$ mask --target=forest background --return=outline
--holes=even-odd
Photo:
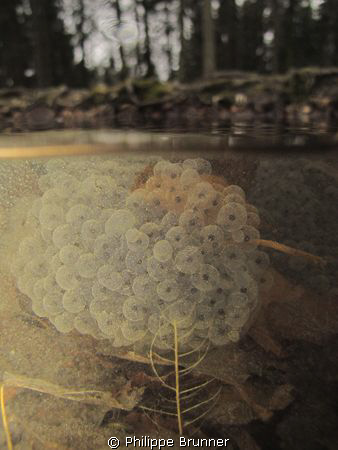
[[[128,78],[143,78],[156,77],[162,81],[173,80],[184,82],[210,77],[225,71],[246,71],[264,74],[280,74],[292,69],[312,66],[327,67],[338,65],[338,0],[0,0],[0,87],[45,87],[63,84],[73,87],[87,87],[94,83],[103,82],[110,84]]]

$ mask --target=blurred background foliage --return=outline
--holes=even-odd
[[[338,65],[338,0],[0,0],[0,87],[44,87],[64,84],[74,87],[86,87],[94,83],[105,82],[110,84],[130,77],[143,78],[157,77],[161,80],[176,80],[187,82],[201,78],[208,78],[225,71],[249,71],[261,73],[284,73],[290,69],[312,66],[328,67]]]

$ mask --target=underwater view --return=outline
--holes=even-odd
[[[251,450],[305,449],[337,449],[338,251],[338,158],[333,148],[312,148],[290,149],[283,139],[278,152],[237,145],[225,134],[197,134],[93,131],[74,134],[66,132],[5,136],[0,143],[0,313],[1,449],[73,449],[194,447]]]

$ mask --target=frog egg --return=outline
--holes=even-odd
[[[163,300],[167,302],[172,302],[176,300],[179,296],[180,294],[180,290],[175,279],[167,279],[158,283],[156,290],[159,297]]]
[[[152,299],[156,298],[156,285],[152,279],[147,275],[142,275],[136,276],[132,284],[132,289],[135,295],[136,296],[140,298],[149,300]]]
[[[36,218],[39,219],[39,215],[41,207],[43,206],[42,199],[39,197],[33,201],[32,206],[30,210],[31,214]]]
[[[29,260],[35,256],[37,252],[42,252],[43,248],[43,246],[42,241],[35,237],[27,237],[22,240],[19,245],[19,257],[23,259],[24,260]]]
[[[104,311],[98,315],[97,316],[97,323],[99,328],[104,334],[110,338],[115,338],[117,331],[119,330],[120,320],[118,320],[119,316],[113,312],[108,312]]]
[[[102,222],[94,219],[91,219],[84,222],[81,228],[81,232],[80,232],[82,243],[88,248],[92,248],[94,245],[95,240],[101,235],[102,235],[104,231],[104,227]]]
[[[70,313],[66,311],[64,311],[64,312],[56,316],[53,321],[55,327],[59,332],[63,333],[67,333],[71,332],[74,328],[74,323],[75,315]]]
[[[260,219],[259,215],[253,212],[248,212],[247,215],[247,225],[249,225],[255,228],[257,228],[259,227],[261,222]]]
[[[39,177],[38,181],[38,185],[40,189],[42,192],[47,191],[47,190],[52,188],[52,182],[51,178],[49,174],[47,174]]]
[[[53,172],[59,170],[63,171],[66,167],[66,162],[64,159],[60,158],[52,158],[48,160],[45,165],[48,172]]]
[[[112,291],[106,287],[101,284],[100,284],[98,280],[95,280],[92,285],[92,295],[95,300],[104,300],[110,298],[112,295]]]
[[[172,267],[171,264],[166,263],[162,263],[152,256],[152,257],[148,258],[147,261],[147,271],[149,275],[152,279],[156,281],[160,281],[166,279],[168,276],[170,272]]]
[[[147,323],[148,330],[153,334],[159,334],[160,336],[171,335],[172,333],[172,327],[165,317],[158,312],[155,312],[149,316]]]
[[[112,291],[115,291],[121,288],[123,284],[123,279],[120,273],[119,273],[115,271],[114,270],[113,266],[109,265],[104,265],[99,268],[99,269],[97,273],[97,278],[99,283],[103,286]]]
[[[135,252],[129,251],[126,256],[125,261],[126,268],[130,271],[135,274],[141,274],[146,272],[147,268],[147,255],[143,252]]]
[[[247,214],[245,206],[238,203],[231,202],[221,207],[218,213],[217,220],[217,224],[225,227],[226,231],[233,231],[237,230],[241,228],[245,225],[247,218]]]
[[[225,188],[224,188],[223,192],[224,196],[235,194],[241,196],[245,201],[246,196],[244,191],[240,186],[236,185],[230,185]]]
[[[253,274],[259,274],[265,272],[268,268],[270,264],[270,260],[268,255],[265,253],[261,251],[256,250],[251,252],[248,255],[248,264],[249,268]]]
[[[55,279],[57,283],[60,287],[61,289],[68,290],[73,289],[78,286],[79,281],[73,268],[72,268],[68,266],[60,266],[55,275]]]
[[[128,210],[121,209],[115,211],[105,224],[105,230],[106,234],[110,237],[120,236],[124,233],[129,229],[134,227],[136,220],[135,216]]]
[[[188,209],[183,212],[180,216],[179,221],[179,225],[183,227],[186,231],[187,233],[191,233],[196,230],[198,230],[202,227],[204,226],[204,219],[202,214],[198,211],[193,211],[192,209]]]
[[[17,286],[19,290],[30,298],[34,298],[34,286],[37,280],[37,278],[33,278],[31,274],[26,273],[18,278],[17,281]]]
[[[148,193],[149,192],[145,189],[138,189],[134,191],[127,197],[126,202],[126,207],[136,215],[143,214],[146,209],[147,204],[146,201],[146,197]]]
[[[74,266],[80,256],[83,252],[79,247],[71,244],[67,244],[66,246],[62,247],[62,248],[59,253],[59,257],[61,262],[66,265]]]
[[[44,242],[45,243],[49,245],[52,241],[53,230],[49,230],[43,227],[40,227],[40,233],[41,237]]]
[[[80,186],[69,198],[67,204],[69,208],[80,205],[94,206],[94,198],[89,190],[87,186],[80,185]]]
[[[191,207],[195,207],[199,209],[208,207],[210,204],[210,200],[215,191],[210,183],[206,182],[200,182],[193,186],[189,193],[188,199],[188,203]]]
[[[44,278],[41,278],[35,282],[33,289],[33,302],[34,300],[38,300],[42,301],[46,293],[46,291],[44,287]]]
[[[148,313],[148,309],[145,301],[141,299],[134,296],[133,297],[129,297],[124,301],[123,306],[123,313],[126,319],[130,321],[144,321],[146,318]]]
[[[206,329],[210,327],[213,321],[214,316],[214,312],[212,307],[204,303],[203,303],[196,305],[196,315],[195,324],[194,324],[196,329],[201,330]]]
[[[45,310],[49,315],[53,315],[60,314],[65,310],[63,310],[62,297],[62,293],[59,291],[53,291],[51,292],[47,292],[43,299],[43,305]]]
[[[136,252],[142,252],[146,250],[148,248],[149,244],[149,237],[144,233],[134,228],[132,228],[127,231],[125,235],[127,243],[129,250]]]
[[[23,275],[25,267],[27,262],[27,258],[25,258],[19,255],[17,255],[13,260],[10,267],[11,274],[15,276],[17,278],[21,275]]]
[[[64,309],[69,312],[72,313],[76,314],[84,310],[86,306],[86,300],[83,295],[83,294],[80,289],[76,288],[67,291],[64,293],[62,302],[63,304]]]
[[[239,292],[244,294],[248,296],[253,303],[255,303],[257,299],[258,295],[258,290],[257,285],[255,281],[248,273],[244,272],[237,272],[235,278],[235,282],[236,288]]]
[[[55,246],[60,249],[66,245],[69,244],[73,244],[78,242],[79,238],[78,234],[75,231],[69,224],[62,224],[64,225],[60,225],[54,229],[52,236],[52,240]]]
[[[67,174],[63,173],[62,176],[59,177],[58,182],[55,188],[56,192],[58,196],[64,199],[67,199],[74,194],[77,190],[79,186],[79,182],[78,181],[74,176]]]
[[[50,246],[49,244],[45,251],[43,255],[46,261],[51,261],[52,258],[58,253],[58,249],[53,245],[51,244]]]
[[[244,251],[249,252],[250,252],[256,249],[258,245],[256,241],[260,239],[260,234],[258,230],[251,226],[247,225],[242,228],[243,234],[244,232],[243,242],[241,243],[241,247]]]
[[[82,226],[84,222],[91,218],[92,214],[92,212],[91,208],[83,204],[76,204],[70,208],[66,215],[66,222],[77,231],[80,231]]]
[[[163,166],[163,168],[161,172],[162,179],[167,179],[173,181],[171,182],[176,182],[179,178],[183,170],[180,164],[176,163],[168,163],[167,165]]]
[[[249,308],[245,309],[236,308],[228,311],[226,319],[223,321],[227,324],[233,329],[235,329],[239,331],[242,329],[249,319],[250,315],[250,310]]]
[[[39,219],[41,226],[47,229],[52,231],[58,226],[62,224],[64,220],[64,213],[62,207],[56,205],[44,204],[41,209],[39,215]]]
[[[113,238],[109,237],[105,234],[101,235],[95,240],[93,250],[94,255],[101,260],[109,260],[114,254],[119,246],[119,242],[117,238]]]
[[[91,278],[95,277],[98,270],[101,264],[102,264],[98,258],[92,253],[85,253],[80,256],[77,261],[75,267],[81,277],[86,278]]]
[[[162,218],[167,211],[166,209],[167,207],[165,199],[165,196],[163,191],[159,189],[154,190],[147,193],[146,202],[146,207],[147,211],[151,214],[151,216],[158,219]]]
[[[160,226],[157,224],[153,222],[146,222],[140,227],[140,231],[144,233],[148,236],[150,242],[155,242],[160,238],[162,230]]]
[[[186,168],[182,173],[180,177],[180,181],[181,187],[184,191],[188,191],[193,186],[200,182],[200,176],[196,169],[192,168]]]
[[[53,272],[54,273],[50,273],[44,278],[43,279],[44,285],[44,289],[48,292],[56,291],[60,291],[61,290],[59,285],[56,280],[55,273]]]
[[[209,334],[208,335],[211,342],[213,344],[216,346],[222,346],[227,344],[231,342],[230,337],[231,327],[227,324],[220,320],[219,321],[215,321],[209,330]]]
[[[244,197],[240,195],[235,193],[231,193],[224,196],[224,202],[225,204],[230,203],[239,203],[243,205],[245,205],[245,199]]]
[[[98,330],[97,324],[94,318],[90,315],[89,311],[85,309],[85,310],[81,311],[75,318],[74,321],[74,325],[77,331],[82,334],[87,334],[91,335],[95,337],[97,336]]]
[[[175,323],[179,328],[183,328],[192,327],[195,321],[195,315],[196,309],[194,305],[183,300],[178,300],[170,304],[165,310],[164,314],[167,318],[170,323]]]
[[[39,317],[44,318],[48,317],[48,314],[44,307],[43,300],[43,299],[38,298],[34,298],[32,302],[32,311]]]
[[[51,206],[57,206],[62,207],[64,201],[60,196],[55,188],[53,188],[46,191],[45,191],[41,198],[42,202],[42,205]]]
[[[30,262],[28,262],[25,268],[25,273],[32,275],[34,277],[43,277],[47,276],[48,272],[49,265],[45,258],[41,255],[42,256],[37,256],[33,258]]]
[[[202,158],[196,158],[195,160],[196,164],[196,168],[199,174],[202,175],[210,175],[212,172],[212,167],[209,161],[206,160]]]
[[[246,256],[242,249],[237,245],[235,244],[228,244],[223,250],[223,258],[224,256],[223,263],[225,267],[226,268],[232,270],[230,271],[238,270],[246,261]]]
[[[208,225],[204,227],[203,227],[200,232],[200,240],[201,244],[207,248],[209,248],[216,252],[222,248],[224,241],[224,233],[222,229],[218,226],[216,225]]]
[[[146,322],[142,321],[134,321],[132,322],[126,320],[122,322],[121,326],[121,330],[124,337],[131,343],[138,341],[144,338],[147,332]]]
[[[173,248],[177,249],[181,249],[185,246],[188,239],[188,235],[183,227],[179,226],[175,226],[171,228],[170,228],[166,234],[165,236],[167,241],[170,243]]]
[[[204,264],[199,268],[198,272],[194,273],[191,278],[192,284],[198,289],[204,292],[208,292],[214,289],[218,286],[220,278],[219,271],[213,266],[208,264]]]
[[[163,233],[165,233],[170,229],[178,224],[179,219],[176,213],[170,211],[162,218],[161,223],[161,228]]]
[[[187,246],[182,250],[178,252],[175,261],[175,265],[179,271],[188,274],[193,274],[200,270],[201,265],[203,261],[199,248],[194,246]]]
[[[235,292],[231,293],[228,299],[228,310],[238,309],[243,311],[248,310],[253,307],[252,303],[249,298],[245,293],[239,292]]]
[[[160,160],[162,161],[157,162],[154,167],[153,170],[154,175],[157,176],[161,176],[163,172],[163,171],[170,163],[167,162],[169,161]]]
[[[160,240],[154,245],[153,250],[153,252],[154,258],[163,263],[170,261],[172,258],[173,253],[173,249],[169,241],[165,240]]]
[[[258,286],[259,290],[265,292],[269,291],[273,285],[274,279],[272,272],[269,270],[259,275],[258,280],[257,278]]]

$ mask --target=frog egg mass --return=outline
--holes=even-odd
[[[54,159],[43,165],[38,183],[41,193],[33,202],[27,214],[34,226],[31,234],[22,239],[12,262],[12,273],[16,277],[18,289],[32,300],[32,311],[40,317],[48,318],[60,333],[68,333],[74,330],[101,339],[107,339],[116,347],[130,346],[140,341],[149,342],[156,336],[155,345],[161,349],[169,349],[171,345],[173,320],[181,334],[180,345],[190,349],[206,338],[213,345],[218,346],[238,341],[252,315],[259,306],[260,291],[270,288],[273,281],[269,270],[269,256],[257,248],[259,217],[258,210],[246,202],[245,191],[239,186],[212,182],[212,168],[209,162],[201,158],[187,159],[179,163],[157,160],[148,179],[136,189],[132,190],[136,171],[144,169],[144,161],[136,160],[134,169],[127,169],[119,159],[91,158],[85,163]]]

